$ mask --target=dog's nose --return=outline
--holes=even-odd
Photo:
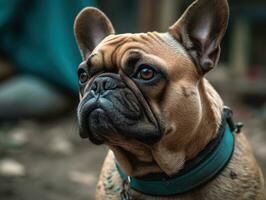
[[[118,83],[117,82],[114,78],[110,77],[97,77],[92,84],[91,88],[91,92],[92,91],[96,94],[102,94],[106,91],[108,90],[112,90],[118,87]]]

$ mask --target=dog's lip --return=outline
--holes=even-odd
[[[104,140],[100,135],[93,133],[89,124],[89,121],[87,125],[88,127],[88,129],[90,133],[90,139],[92,139],[91,137],[93,137],[93,141],[94,140],[97,140],[93,143],[95,143],[95,142],[99,144],[103,143],[103,139]],[[94,111],[105,112],[103,109],[98,106],[97,106],[92,109],[90,111],[88,115],[88,119],[92,118],[91,117],[91,115]]]
[[[79,108],[78,112],[81,113],[81,110],[86,109],[86,110],[85,114],[89,117],[94,110],[99,109],[99,105],[97,101],[98,100],[93,99],[88,101],[87,101],[79,106]],[[90,128],[87,121],[86,122],[87,117],[80,117],[80,120],[82,120],[78,123],[84,124],[82,125],[88,127],[85,129],[87,129],[84,133],[84,130],[80,130],[79,134],[81,138],[86,139],[84,138],[88,138],[90,137],[88,131],[89,129],[90,131]],[[96,139],[98,139],[97,137]]]
[[[86,113],[89,114],[94,110],[98,108],[99,108],[99,106],[98,99],[95,99],[93,98],[89,100],[84,102],[84,103],[80,105],[79,110],[79,112],[84,109],[86,109]]]

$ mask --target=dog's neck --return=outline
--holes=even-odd
[[[165,137],[162,141],[155,146],[152,152],[154,158],[162,170],[164,172],[170,176],[175,175],[179,171],[185,166],[185,162],[192,159],[198,155],[216,135],[222,119],[223,103],[220,97],[207,80],[203,78],[199,81],[198,86],[198,91],[200,96],[201,112],[201,117],[198,122],[196,127],[190,132],[179,133],[177,132],[172,134],[178,135],[177,134],[181,135],[180,139],[178,138],[174,141],[170,141],[174,139]]]
[[[199,125],[197,130],[195,136],[190,142],[187,149],[186,150],[186,160],[188,160],[194,158],[200,151],[204,149],[209,142],[217,136],[217,134],[220,124],[222,120],[223,106],[223,102],[219,95],[218,94],[206,79],[202,79],[199,84],[199,88],[200,94],[202,101],[202,117],[200,125]]]

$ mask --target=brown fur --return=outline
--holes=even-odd
[[[120,199],[121,181],[115,167],[115,159],[128,176],[142,176],[149,173],[158,172],[164,172],[170,176],[175,174],[184,167],[185,162],[195,157],[214,138],[220,125],[223,102],[215,90],[203,76],[208,71],[215,66],[218,61],[220,50],[220,43],[226,28],[228,13],[228,7],[225,0],[212,1],[210,5],[215,6],[216,12],[207,9],[207,19],[211,21],[205,27],[209,34],[199,34],[194,28],[207,20],[200,21],[199,10],[206,4],[206,0],[200,0],[195,2],[184,15],[171,27],[168,33],[147,32],[149,33],[114,35],[114,30],[106,16],[102,13],[90,8],[83,11],[77,18],[75,25],[76,36],[84,61],[81,66],[86,65],[90,66],[91,73],[95,74],[88,82],[85,87],[89,86],[98,73],[118,73],[121,77],[134,92],[138,98],[144,98],[153,113],[149,115],[157,116],[160,123],[164,124],[165,131],[161,140],[153,145],[147,145],[133,139],[126,138],[121,134],[111,134],[106,137],[105,144],[109,146],[110,150],[105,160],[97,188],[96,199],[100,200],[109,199]],[[144,195],[131,190],[132,199],[169,199],[196,200],[218,199],[252,199],[261,200],[266,199],[262,175],[245,137],[242,133],[236,136],[235,150],[232,159],[226,167],[216,178],[200,188],[183,195],[171,197],[154,197]],[[136,55],[141,57],[139,62],[148,63],[164,70],[168,76],[166,81],[161,81],[149,88],[139,87],[123,73],[130,59]],[[96,35],[98,30],[102,30],[100,42]],[[220,19],[214,26],[212,22],[213,19]],[[92,21],[86,16],[93,16]],[[198,40],[197,46],[194,37]],[[86,44],[92,40],[91,44]]]

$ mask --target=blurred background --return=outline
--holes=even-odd
[[[104,146],[93,146],[89,141],[80,139],[77,133],[77,126],[75,112],[78,101],[78,86],[76,74],[76,69],[81,60],[73,35],[73,26],[74,18],[83,7],[90,6],[95,6],[103,10],[112,21],[117,33],[156,31],[165,32],[169,26],[173,24],[192,1],[181,0],[63,0],[0,0],[0,199],[21,200],[41,199],[46,200],[94,199],[95,186],[101,165],[107,150]],[[227,33],[223,41],[221,59],[218,67],[208,74],[208,78],[221,95],[227,105],[234,109],[234,121],[242,121],[245,125],[244,130],[247,134],[259,163],[266,176],[266,36],[266,0],[230,0],[231,17]]]

